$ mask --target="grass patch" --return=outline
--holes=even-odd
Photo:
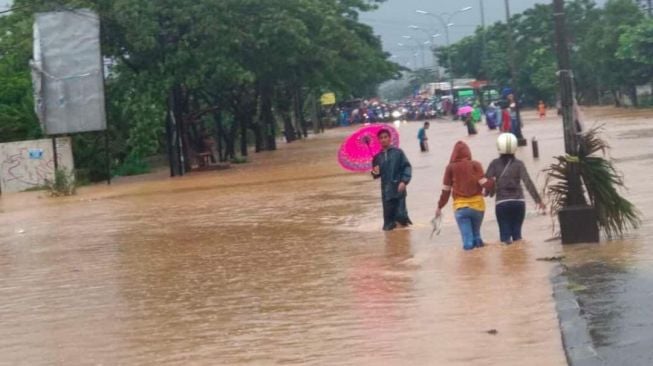
[[[248,158],[246,157],[241,156],[237,156],[229,161],[233,164],[244,164],[248,163]]]

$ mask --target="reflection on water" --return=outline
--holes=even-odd
[[[650,238],[653,233],[653,197],[650,193],[650,183],[653,179],[653,172],[650,168],[653,158],[650,152],[651,129],[643,118],[624,122],[610,121],[608,134],[618,168],[623,171],[629,189],[626,194],[644,214],[643,226],[623,239],[597,246],[581,246],[564,248],[568,270],[567,274],[588,322],[593,342],[600,358],[608,365],[652,365],[653,353],[650,347],[653,341],[653,248],[650,244]],[[643,110],[639,113],[647,113],[650,122],[650,111]]]
[[[495,134],[483,130],[476,138],[467,138],[465,129],[457,123],[441,122],[430,129],[432,152],[421,155],[415,142],[418,123],[400,126],[406,152],[417,168],[408,201],[415,227],[386,234],[380,231],[381,219],[378,185],[366,175],[344,174],[336,164],[335,151],[347,131],[335,131],[311,141],[294,143],[277,152],[258,155],[252,164],[226,171],[193,175],[177,180],[144,179],[111,187],[84,188],[78,197],[54,201],[31,194],[2,197],[0,205],[0,364],[44,365],[49,364],[266,365],[289,364],[328,365],[524,365],[566,365],[549,283],[550,263],[536,262],[536,258],[561,254],[559,245],[543,242],[550,234],[548,218],[528,218],[525,230],[531,242],[510,247],[498,246],[496,221],[490,208],[483,228],[488,247],[468,254],[462,251],[452,213],[447,211],[442,235],[430,241],[430,224],[443,169],[456,138],[466,139],[485,166],[495,157]],[[543,156],[552,156],[562,147],[558,123],[529,123],[527,131],[539,137]],[[525,149],[523,157],[534,176],[545,162],[530,159]]]

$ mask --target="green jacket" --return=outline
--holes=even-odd
[[[406,156],[402,150],[397,148],[392,147],[376,155],[373,160],[373,167],[380,167],[380,175],[373,174],[375,179],[381,179],[382,197],[384,201],[401,198],[405,197],[405,191],[402,195],[398,191],[399,183],[403,182],[409,184],[412,177],[412,167]]]

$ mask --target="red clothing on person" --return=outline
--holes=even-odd
[[[490,189],[492,185],[492,181],[486,179],[482,165],[479,162],[472,160],[472,156],[471,151],[468,145],[462,141],[458,141],[455,146],[449,164],[446,169],[443,181],[443,190],[438,205],[439,208],[443,208],[447,203],[451,195],[455,198],[468,198],[481,195],[483,194],[483,188]]]
[[[512,117],[509,109],[504,109],[502,112],[502,120],[501,131],[504,132],[512,132]]]

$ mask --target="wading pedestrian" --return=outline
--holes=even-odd
[[[408,215],[406,204],[407,187],[411,180],[412,174],[412,168],[410,163],[402,150],[392,146],[390,132],[386,129],[379,131],[377,136],[383,149],[381,152],[374,157],[372,175],[376,179],[381,179],[382,201],[383,205],[384,221],[383,230],[388,231],[395,229],[397,225],[406,226],[413,224]]]

